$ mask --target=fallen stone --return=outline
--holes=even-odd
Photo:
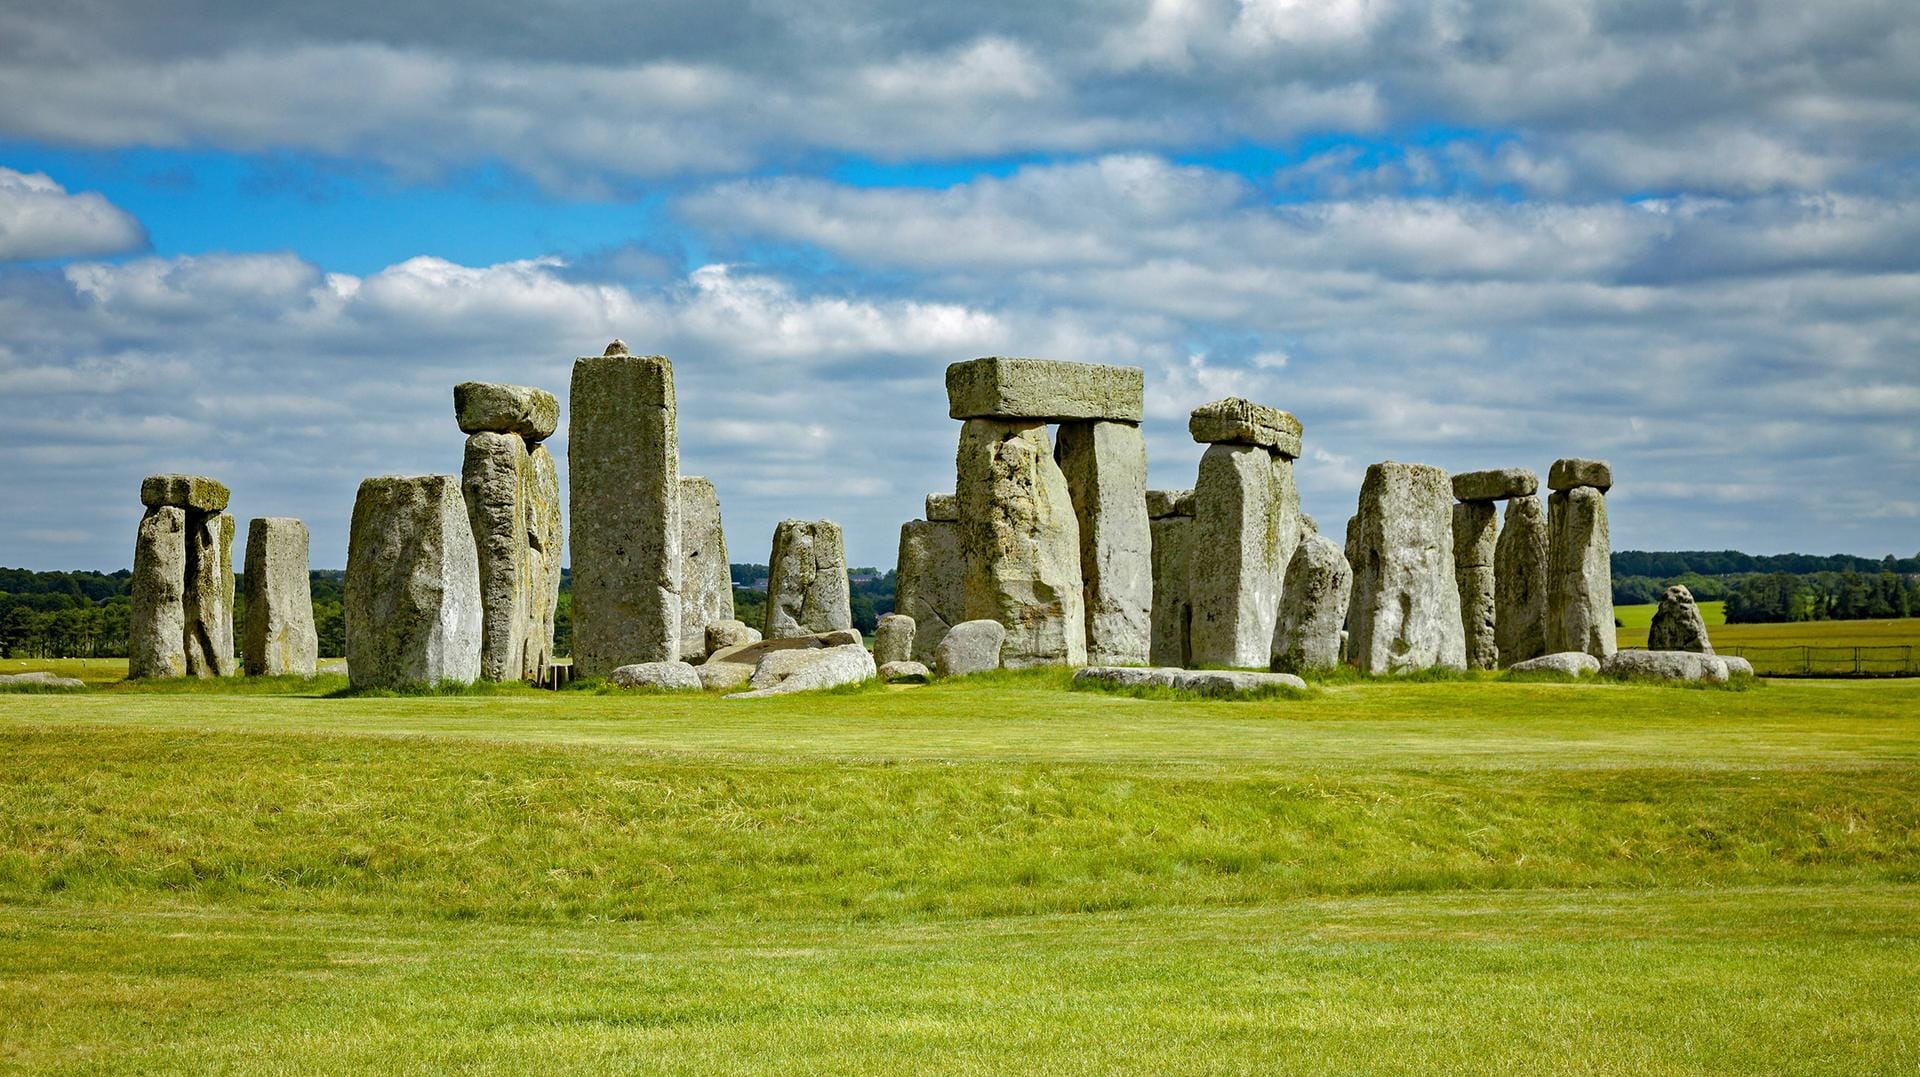
[[[1349,662],[1369,675],[1404,673],[1429,668],[1465,668],[1465,642],[1453,561],[1451,485],[1446,472],[1436,467],[1389,462],[1371,465],[1363,483],[1354,530],[1353,589],[1350,612]]]
[[[820,633],[818,638],[827,646],[852,645],[866,646],[863,634],[858,629],[846,628]]]
[[[1538,496],[1519,496],[1508,501],[1497,541],[1494,562],[1495,638],[1499,663],[1507,666],[1547,654],[1546,638],[1549,547],[1546,513]]]
[[[1075,671],[1072,678],[1072,684],[1102,687],[1170,687],[1174,673],[1183,672],[1176,667],[1124,667],[1088,666]]]
[[[934,522],[957,522],[959,518],[959,508],[956,494],[948,493],[931,493],[925,496],[925,519]]]
[[[317,671],[318,644],[311,603],[308,529],[300,519],[282,518],[252,518],[248,529],[244,568],[246,614],[243,671],[249,675],[284,675],[313,676]]]
[[[49,672],[36,671],[9,675],[0,675],[0,688],[9,687],[32,687],[66,689],[85,689],[85,682],[79,679],[59,677]]]
[[[724,649],[738,647],[762,641],[763,635],[759,630],[736,619],[728,619],[708,624],[704,630],[704,645],[703,654],[710,655]]]
[[[1193,521],[1190,515],[1163,515],[1150,520],[1153,603],[1150,615],[1149,661],[1156,666],[1184,667],[1191,664],[1191,627],[1192,611],[1189,593],[1189,551]]]
[[[978,619],[955,624],[936,647],[934,667],[944,676],[959,676],[1001,668],[1001,658],[1006,636],[1006,628],[996,620]]]
[[[841,528],[831,520],[806,521],[789,519],[777,524],[770,557],[765,630],[767,638],[780,638],[824,632],[851,627],[850,595]]]
[[[1609,535],[1605,499],[1597,487],[1580,486],[1551,494],[1548,513],[1549,551],[1546,644],[1548,652],[1579,650],[1602,658],[1614,652],[1617,646],[1612,599]]]
[[[1607,461],[1576,458],[1564,458],[1555,461],[1550,469],[1548,483],[1550,490],[1557,492],[1583,487],[1592,487],[1604,493],[1612,486],[1610,466]]]
[[[359,488],[351,520],[344,600],[347,658],[350,682],[355,687],[395,687],[446,682],[471,683],[479,677],[482,629],[478,560],[459,479],[451,474],[414,477],[378,477],[365,480]]]
[[[1303,536],[1289,564],[1284,581],[1269,665],[1276,671],[1297,674],[1311,670],[1332,668],[1341,662],[1341,634],[1351,596],[1352,572],[1340,545],[1316,531]]]
[[[1522,674],[1557,674],[1572,678],[1599,673],[1601,666],[1600,660],[1584,652],[1562,652],[1537,657],[1514,663],[1507,667],[1510,672]]]
[[[882,666],[912,660],[916,630],[916,624],[912,617],[895,613],[890,613],[880,617],[876,627],[873,650],[875,661]]]
[[[860,642],[860,634],[849,631],[760,640],[715,650],[708,655],[706,663],[736,662],[757,665],[766,655],[780,651],[802,649],[820,649]]]
[[[1600,670],[1603,675],[1619,679],[1642,679],[1712,683],[1723,683],[1729,679],[1729,664],[1718,656],[1682,651],[1622,650],[1602,658]]]
[[[1189,431],[1195,442],[1206,444],[1234,444],[1260,447],[1291,458],[1298,458],[1301,454],[1302,425],[1293,415],[1279,409],[1235,397],[1202,405],[1190,412]]]
[[[925,684],[931,680],[931,673],[928,667],[922,663],[914,661],[891,661],[879,665],[877,673],[880,679],[888,683]]]
[[[913,659],[931,665],[936,647],[952,625],[965,620],[965,584],[966,568],[958,523],[915,519],[902,525],[896,565],[895,610],[913,618],[916,624]]]
[[[762,660],[749,683],[754,686],[750,691],[728,695],[726,699],[746,699],[818,690],[863,682],[874,678],[878,672],[871,654],[861,644],[848,644],[811,651],[786,651],[772,653]],[[775,677],[774,683],[762,683]]]
[[[1496,506],[1491,501],[1465,501],[1453,505],[1452,524],[1456,586],[1460,601],[1467,665],[1469,669],[1486,670],[1496,668],[1499,659],[1496,622],[1496,556],[1498,521]]]
[[[1146,495],[1147,512],[1150,519],[1159,519],[1171,517],[1190,517],[1194,514],[1193,491],[1189,490],[1147,490]]]
[[[1148,455],[1139,426],[1114,422],[1063,422],[1058,429],[1056,460],[1066,480],[1079,531],[1087,660],[1098,664],[1133,664],[1147,661],[1150,646],[1153,593],[1151,539],[1145,494]]]
[[[1213,444],[1203,453],[1194,490],[1195,515],[1189,536],[1188,599],[1191,609],[1189,643],[1192,665],[1264,668],[1269,662],[1285,571],[1300,534],[1298,494],[1292,480],[1292,461],[1260,447],[1235,444]]]
[[[164,505],[149,508],[138,527],[131,582],[132,602],[128,629],[129,653],[129,679],[180,677],[186,674],[184,601],[187,567],[187,512],[180,507]]]
[[[1086,661],[1086,630],[1078,524],[1065,478],[1052,456],[1044,423],[1035,421],[1007,422],[974,417],[963,425],[957,456],[961,540],[965,563],[965,614],[970,619],[994,619],[1007,629],[1000,665],[1015,668],[1052,664],[1081,665]]]
[[[1749,660],[1739,656],[1724,656],[1718,656],[1727,667],[1730,677],[1742,677],[1751,678],[1756,676],[1754,669]]]
[[[755,665],[748,663],[710,661],[695,667],[697,675],[703,688],[710,691],[724,691],[748,683],[755,672]]]
[[[627,665],[616,668],[607,678],[614,685],[625,688],[651,688],[666,691],[698,691],[704,689],[703,681],[693,665],[680,661],[663,661]]]
[[[464,434],[497,433],[518,435],[531,445],[549,438],[557,429],[559,413],[558,401],[554,394],[539,388],[474,381],[459,383],[454,388],[454,404],[459,427]]]
[[[1683,585],[1676,584],[1667,588],[1651,620],[1649,631],[1648,649],[1655,651],[1689,651],[1707,654],[1714,654],[1701,612],[1689,589]]]
[[[233,518],[223,512],[204,513],[189,509],[187,513],[187,568],[183,606],[185,617],[184,645],[187,675],[199,677],[227,677],[237,673],[233,633],[233,613],[236,581],[232,569],[232,550],[235,527]]]
[[[1143,415],[1144,380],[1141,368],[1004,357],[989,357],[951,364],[946,373],[951,419],[993,419],[1031,422],[1035,421],[1112,420],[1139,424]]]
[[[530,554],[527,493],[531,464],[525,440],[515,432],[482,432],[473,433],[466,441],[462,472],[462,492],[477,553],[482,614],[481,680],[496,682],[524,679],[523,663],[530,607],[537,601]]]
[[[1121,687],[1158,687],[1223,698],[1261,694],[1278,689],[1305,690],[1307,686],[1301,678],[1287,673],[1220,670],[1189,670],[1171,667],[1113,667],[1089,666],[1075,672],[1074,684],[1097,684]]]
[[[1537,473],[1528,468],[1500,468],[1453,474],[1451,482],[1454,497],[1462,502],[1493,501],[1532,496],[1536,493],[1539,485]]]
[[[572,579],[575,664],[582,676],[601,676],[622,665],[678,658],[680,628],[680,540],[677,418],[671,362],[664,356],[637,357],[619,352],[576,360],[572,374],[568,447],[572,548]]]
[[[176,473],[149,476],[143,480],[141,488],[141,501],[146,508],[168,506],[208,513],[223,511],[229,503],[230,492],[227,486],[212,478]]]
[[[684,660],[696,660],[706,655],[706,627],[734,618],[733,587],[717,491],[711,481],[701,476],[682,476],[679,488],[681,525],[680,654]]]

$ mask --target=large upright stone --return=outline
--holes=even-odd
[[[1156,667],[1187,667],[1191,662],[1190,630],[1191,606],[1188,591],[1189,549],[1193,515],[1192,491],[1148,491],[1150,521],[1153,598],[1149,662]]]
[[[1078,524],[1065,478],[1052,456],[1044,423],[1030,420],[1008,421],[975,418],[963,424],[956,460],[961,536],[966,568],[965,603],[967,620],[991,619],[1006,627],[1001,664],[1009,668],[1053,664],[1084,665],[1086,660],[1086,632]]]
[[[936,649],[950,627],[965,620],[965,588],[966,568],[959,523],[952,521],[912,520],[902,524],[896,567],[895,610],[913,619],[916,627],[913,637],[912,660],[932,666]]]
[[[249,675],[314,675],[317,667],[318,647],[309,580],[309,536],[307,526],[299,518],[252,518],[248,528],[244,568],[246,618],[242,670]]]
[[[689,661],[705,656],[706,626],[734,619],[732,582],[717,491],[711,480],[700,476],[683,476],[680,481],[681,545],[681,617],[680,656]]]
[[[454,398],[457,421],[462,432],[472,434],[484,432],[517,434],[531,445],[543,441],[555,432],[558,422],[558,403],[554,394],[539,388],[483,382],[465,382],[454,386]]]
[[[679,486],[676,406],[671,362],[664,356],[635,357],[616,341],[606,356],[578,358],[572,371],[569,437],[575,666],[583,676],[605,675],[621,665],[678,659],[681,627]]]
[[[770,559],[765,634],[768,639],[788,638],[851,628],[849,587],[841,528],[831,520],[807,521],[788,519],[776,525]]]
[[[526,678],[523,666],[531,608],[537,600],[528,539],[531,463],[525,440],[518,433],[478,432],[467,439],[462,474],[462,489],[477,553],[483,628],[479,678],[494,682]]]
[[[223,512],[201,512],[189,509],[187,516],[187,569],[184,600],[186,672],[191,677],[226,677],[236,673],[233,632],[234,575],[232,571],[232,549],[235,530],[234,518]]]
[[[1351,527],[1354,554],[1348,661],[1367,674],[1403,673],[1432,667],[1465,668],[1466,655],[1458,592],[1454,575],[1451,516],[1453,499],[1447,472],[1434,466],[1388,462],[1370,465],[1360,493],[1356,521]]]
[[[1303,534],[1286,571],[1272,648],[1270,667],[1276,671],[1298,674],[1317,669],[1328,669],[1339,665],[1341,637],[1351,595],[1352,572],[1340,544],[1314,530]]]
[[[1546,626],[1548,594],[1549,541],[1545,509],[1537,496],[1522,496],[1508,500],[1496,545],[1495,562],[1495,634],[1499,665],[1506,667],[1548,654]]]
[[[1676,584],[1667,588],[1650,623],[1648,649],[1655,651],[1684,651],[1707,654],[1714,654],[1702,614],[1689,589],[1685,585]]]
[[[1546,624],[1546,646],[1549,653],[1581,651],[1603,659],[1615,652],[1617,645],[1612,599],[1609,534],[1604,494],[1593,486],[1582,486],[1556,491],[1549,498],[1548,527],[1549,536],[1548,613]]]
[[[522,493],[527,513],[528,568],[531,581],[532,604],[525,610],[526,619],[520,677],[535,679],[554,657],[554,639],[559,589],[562,582],[565,547],[564,522],[559,492],[556,461],[544,445],[533,445],[529,452]]]
[[[345,591],[346,646],[350,681],[356,687],[393,687],[444,682],[472,683],[479,676],[483,629],[478,558],[458,476],[372,477],[361,483],[352,513]]]
[[[1194,490],[1194,518],[1189,537],[1188,596],[1191,607],[1190,638],[1191,664],[1204,666],[1265,667],[1269,661],[1286,564],[1298,542],[1301,527],[1298,494],[1292,480],[1291,460],[1262,447],[1235,443],[1211,444],[1202,457]]]
[[[1150,646],[1153,581],[1150,528],[1146,504],[1147,453],[1139,426],[1128,423],[1093,421],[1060,424],[1055,457],[1066,479],[1079,530],[1088,661],[1097,664],[1138,665],[1146,662]]]
[[[1138,424],[1143,416],[1144,379],[1141,368],[1020,358],[990,357],[951,364],[945,373],[952,419],[1050,420],[1057,422],[1076,420],[1113,420]]]
[[[132,602],[128,631],[129,649],[129,679],[178,677],[186,675],[184,600],[187,562],[187,511],[180,507],[162,504],[149,508],[138,527],[131,582]]]
[[[1496,622],[1496,572],[1495,568],[1498,522],[1496,505],[1493,501],[1473,500],[1453,505],[1452,526],[1456,584],[1460,602],[1468,669],[1493,670],[1499,662]]]

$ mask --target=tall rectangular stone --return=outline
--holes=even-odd
[[[186,672],[191,677],[226,677],[236,673],[233,633],[233,606],[235,582],[232,570],[232,550],[235,527],[233,518],[224,512],[205,512],[187,509],[187,559],[184,603]]]
[[[1549,653],[1580,651],[1603,659],[1617,650],[1611,588],[1610,543],[1604,493],[1594,486],[1578,486],[1552,492],[1548,509],[1549,557],[1548,581],[1549,587],[1546,645]]]
[[[1062,422],[1057,433],[1056,460],[1064,474],[1078,523],[1089,663],[1100,665],[1139,665],[1147,662],[1150,647],[1153,594],[1152,543],[1146,504],[1147,451],[1138,425],[1105,421]]]
[[[241,666],[247,675],[288,675],[313,676],[317,669],[318,645],[312,610],[309,576],[309,536],[306,524],[295,518],[254,518],[249,523],[244,566],[246,625]]]
[[[1194,490],[1194,520],[1190,536],[1188,597],[1191,604],[1190,648],[1192,665],[1264,668],[1268,665],[1285,569],[1301,533],[1298,494],[1292,480],[1292,461],[1264,447],[1244,444],[1212,443],[1202,457]]]
[[[445,682],[470,683],[479,677],[483,628],[478,557],[459,477],[449,475],[368,478],[360,485],[351,519],[345,593],[346,646],[350,681],[356,687],[394,687]]]
[[[913,660],[932,666],[936,648],[952,626],[967,619],[965,613],[965,563],[958,521],[912,520],[902,524],[896,567],[895,610],[914,619]]]
[[[1502,668],[1547,654],[1546,628],[1548,595],[1549,536],[1545,509],[1537,495],[1517,496],[1508,501],[1496,545],[1495,566],[1496,639],[1499,664]]]
[[[1451,518],[1453,497],[1447,472],[1434,466],[1388,462],[1370,465],[1361,489],[1356,517],[1349,527],[1353,581],[1349,615],[1348,661],[1363,672],[1374,675],[1409,672],[1432,667],[1465,668],[1466,650],[1454,565]]]
[[[671,361],[663,356],[631,356],[621,347],[612,354],[577,359],[572,372],[569,435],[575,668],[584,676],[604,676],[620,665],[678,659],[681,622],[679,570],[681,566],[677,420]]]
[[[705,656],[707,626],[734,618],[733,588],[717,491],[711,480],[700,476],[683,476],[680,480],[681,545],[681,618],[680,658],[691,661]]]
[[[1144,380],[1141,368],[1021,358],[991,357],[951,364],[945,373],[952,419],[1048,420],[1058,422],[1077,420],[1111,420],[1138,424],[1143,416]]]
[[[531,603],[526,610],[520,677],[535,680],[554,658],[555,621],[565,553],[565,527],[559,492],[556,462],[544,444],[532,444],[523,476],[522,498],[527,514],[528,573],[531,579]]]
[[[187,510],[174,505],[161,504],[148,508],[138,528],[131,581],[132,601],[129,625],[129,679],[183,677],[187,670],[184,644],[186,619],[184,606],[187,558]]]
[[[807,521],[789,519],[777,524],[769,561],[769,581],[764,632],[766,639],[781,639],[851,628],[850,596],[842,533],[839,525],[829,520]]]
[[[1188,593],[1188,564],[1193,505],[1191,491],[1149,491],[1152,582],[1152,598],[1149,661],[1152,666],[1188,667],[1191,662],[1190,630],[1191,608]]]
[[[1010,668],[1052,664],[1085,665],[1087,652],[1079,530],[1066,480],[1052,455],[1044,422],[1033,420],[1006,421],[975,418],[964,423],[956,456],[961,535],[966,564],[966,619],[994,620],[1006,628],[1001,665]]]
[[[536,600],[528,534],[531,462],[524,437],[516,433],[481,431],[467,438],[462,473],[462,490],[477,552],[483,627],[479,679],[498,682],[525,678],[523,667],[531,609]]]
[[[1334,667],[1341,661],[1341,636],[1351,595],[1352,572],[1340,544],[1310,528],[1302,536],[1286,571],[1271,655],[1272,670],[1297,674]]]
[[[1467,667],[1486,671],[1497,667],[1499,658],[1496,630],[1496,577],[1494,564],[1498,530],[1496,506],[1492,501],[1474,500],[1454,504],[1452,523],[1456,586],[1460,599]]]

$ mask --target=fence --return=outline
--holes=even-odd
[[[1914,647],[1910,645],[1837,646],[1786,645],[1782,646],[1736,646],[1715,648],[1718,653],[1746,658],[1753,666],[1757,674],[1771,676],[1855,677],[1920,675],[1920,665],[1916,665]]]

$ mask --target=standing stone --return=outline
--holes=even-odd
[[[672,364],[665,356],[634,357],[616,340],[604,356],[578,358],[572,371],[569,439],[575,667],[584,676],[605,675],[621,665],[678,659],[680,647],[680,538],[677,423]]]
[[[1089,421],[1062,423],[1059,428],[1055,455],[1067,484],[1078,524],[1086,626],[1087,661],[1098,664],[1136,665],[1146,663],[1150,646],[1153,597],[1152,543],[1145,497],[1147,465],[1146,447],[1139,426],[1120,422]]]
[[[915,643],[916,625],[912,617],[896,613],[890,613],[879,617],[876,629],[873,648],[875,662],[882,665],[889,663],[911,661]]]
[[[1188,591],[1189,547],[1193,516],[1192,491],[1149,491],[1147,500],[1150,514],[1153,602],[1151,618],[1150,664],[1159,667],[1187,667],[1191,661],[1190,633],[1191,607]]]
[[[1508,501],[1495,552],[1495,627],[1498,661],[1504,668],[1548,654],[1546,632],[1549,546],[1546,513],[1538,496],[1517,496]]]
[[[1065,478],[1050,451],[1044,422],[971,418],[964,423],[957,453],[957,492],[965,565],[965,606],[967,620],[992,619],[1006,628],[1001,664],[1009,668],[1054,664],[1085,665],[1087,653],[1079,529]]]
[[[523,650],[519,676],[524,679],[536,679],[553,660],[555,624],[564,557],[564,523],[560,500],[556,461],[544,445],[533,445],[529,450],[522,495],[527,515],[528,570],[531,581],[531,604],[524,612]]]
[[[519,434],[485,431],[472,434],[467,440],[462,475],[462,489],[477,553],[483,627],[479,678],[497,682],[521,679],[530,611],[536,600],[530,555],[528,518],[531,463],[524,439]]]
[[[1648,649],[1654,651],[1686,651],[1707,654],[1713,654],[1703,616],[1689,589],[1683,585],[1676,584],[1666,589],[1650,624]]]
[[[317,668],[318,644],[312,609],[309,576],[309,532],[303,521],[291,518],[253,518],[248,527],[244,569],[246,618],[242,668],[247,675],[284,675],[313,676]]]
[[[190,677],[231,677],[237,670],[234,651],[233,628],[234,575],[232,571],[232,550],[235,527],[233,518],[224,512],[204,513],[189,509],[187,519],[187,570],[184,601],[186,670]]]
[[[356,687],[388,687],[445,682],[470,683],[479,677],[483,627],[478,557],[459,478],[451,475],[368,478],[360,486],[352,515],[345,592],[346,649],[351,683]]]
[[[1454,575],[1451,516],[1453,500],[1447,472],[1434,466],[1388,462],[1370,465],[1360,494],[1356,522],[1351,525],[1355,552],[1350,618],[1349,663],[1372,675],[1408,672],[1432,667],[1465,668],[1466,656],[1459,597]]]
[[[184,598],[187,560],[187,511],[173,505],[158,505],[147,510],[138,528],[131,581],[132,599],[129,628],[129,679],[178,677],[186,675]]]
[[[1492,501],[1477,500],[1457,503],[1453,506],[1452,526],[1456,584],[1460,602],[1468,669],[1489,670],[1496,668],[1499,662],[1496,622],[1496,572],[1495,567],[1498,526],[1497,507]]]
[[[1581,651],[1603,659],[1615,652],[1617,643],[1612,600],[1609,534],[1604,494],[1596,487],[1580,486],[1554,492],[1549,499],[1548,523],[1549,545],[1547,648],[1549,652]]]
[[[1351,595],[1352,572],[1341,546],[1315,530],[1304,533],[1286,571],[1272,649],[1271,668],[1276,671],[1296,674],[1338,666],[1341,659],[1341,635]]]
[[[767,639],[781,639],[851,628],[850,596],[841,527],[831,520],[807,521],[788,519],[776,526],[770,558],[765,634]]]
[[[1286,558],[1299,540],[1298,492],[1292,487],[1290,462],[1283,472],[1267,448],[1226,443],[1210,445],[1202,457],[1194,490],[1194,516],[1189,535],[1188,597],[1191,605],[1190,646],[1192,665],[1244,667],[1264,667],[1269,661]]]
[[[931,666],[936,649],[950,627],[965,620],[965,588],[966,564],[962,548],[960,526],[956,521],[911,520],[902,525],[896,568],[895,609],[915,621],[912,659]]]
[[[680,479],[681,547],[681,623],[680,656],[687,661],[705,657],[706,626],[734,619],[732,577],[725,544],[720,505],[714,483],[702,476],[685,476]]]

